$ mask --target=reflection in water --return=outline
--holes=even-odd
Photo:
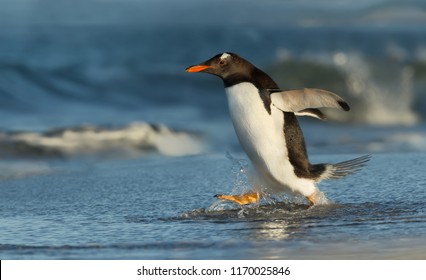
[[[253,235],[256,240],[272,240],[276,241],[288,239],[291,235],[291,232],[289,227],[290,223],[283,220],[278,220],[280,221],[267,221],[258,223],[256,227],[254,228],[253,229]]]
[[[217,201],[209,209],[197,209],[184,213],[179,217],[171,218],[166,221],[185,222],[210,222],[225,235],[230,238],[225,242],[220,242],[210,246],[223,248],[227,247],[227,258],[266,259],[281,259],[285,258],[300,259],[414,259],[424,258],[425,247],[418,242],[425,238],[419,232],[419,226],[425,223],[426,216],[421,204],[391,203],[381,203],[333,204],[310,207],[305,204],[301,204],[282,202],[240,208],[234,204]],[[383,240],[383,235],[392,235],[392,231],[399,232],[403,226],[406,234],[395,239]],[[239,255],[232,255],[238,251]]]
[[[271,204],[255,205],[239,207],[232,203],[223,201],[216,201],[207,209],[196,209],[182,214],[179,219],[209,220],[213,222],[228,223],[236,223],[245,222],[243,230],[239,229],[239,234],[243,234],[250,239],[256,241],[276,241],[289,239],[294,235],[304,231],[303,220],[313,212],[307,204],[303,204],[283,202],[276,202]]]
[[[227,224],[232,223],[238,225],[238,236],[247,238],[253,241],[268,241],[299,240],[318,242],[329,242],[339,236],[343,236],[337,241],[355,241],[361,238],[373,239],[382,236],[381,230],[395,230],[395,224],[403,223],[407,233],[409,233],[409,228],[419,223],[424,223],[426,217],[423,212],[415,209],[422,209],[419,205],[413,210],[411,205],[392,203],[372,203],[350,204],[341,205],[337,204],[322,205],[313,207],[303,204],[280,202],[262,205],[243,207],[238,207],[234,204],[217,201],[209,209],[196,209],[182,214],[177,220],[206,220],[216,223]],[[365,235],[365,231],[369,228],[374,228],[376,234]],[[307,236],[311,237],[307,240]]]

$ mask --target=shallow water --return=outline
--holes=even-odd
[[[426,247],[422,241],[426,236],[425,185],[426,180],[422,165],[426,158],[425,154],[376,154],[369,165],[363,171],[339,181],[328,181],[321,184],[321,188],[333,202],[329,204],[310,208],[302,202],[292,203],[287,201],[240,208],[232,204],[219,206],[213,195],[217,193],[230,193],[242,177],[235,173],[235,163],[221,155],[211,155],[177,158],[153,158],[149,161],[143,160],[130,160],[105,162],[59,168],[50,174],[0,182],[0,195],[2,199],[0,225],[0,258],[5,259],[65,259],[69,258],[98,259],[147,259],[151,258],[168,259],[198,259],[305,258],[309,259],[348,258],[374,259],[425,258]],[[342,160],[354,155],[337,155],[333,156],[313,156],[312,161],[333,160]]]

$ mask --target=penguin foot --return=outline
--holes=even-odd
[[[306,197],[309,202],[311,207],[317,204],[317,198],[316,193],[315,193],[311,195]]]
[[[250,192],[252,193],[248,193],[241,195],[226,195],[218,194],[213,197],[215,197],[222,200],[228,200],[236,203],[240,205],[245,205],[249,204],[256,203],[260,200],[260,194],[256,192]]]
[[[327,198],[324,193],[318,190],[309,196],[306,196],[306,198],[309,202],[311,207],[313,206],[320,205],[327,205],[331,203],[331,201],[327,199]]]

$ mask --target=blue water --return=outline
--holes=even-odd
[[[421,163],[425,161],[425,154],[378,154],[364,171],[343,180],[321,184],[321,188],[334,203],[310,208],[306,205],[282,203],[241,208],[215,204],[214,194],[230,191],[239,179],[234,163],[223,155],[208,155],[170,159],[159,158],[117,161],[101,163],[89,166],[65,166],[51,174],[18,180],[10,180],[1,184],[1,258],[53,259],[60,258],[105,259],[158,258],[163,259],[186,258],[208,259],[223,258],[338,258],[342,255],[347,258],[424,258],[425,247],[422,242],[426,229],[426,214],[424,207],[426,180]],[[344,160],[348,155],[316,156],[312,160]]]
[[[424,163],[426,158],[426,48],[425,19],[415,11],[425,8],[422,1],[335,4],[339,1],[315,1],[310,5],[283,1],[249,1],[229,3],[185,0],[177,4],[171,1],[107,1],[49,1],[4,1],[0,16],[0,259],[253,259],[262,258],[331,259],[396,259],[425,258],[426,213],[423,206],[426,200]],[[184,68],[224,51],[237,52],[268,72],[283,88],[318,87],[335,91],[350,103],[352,110],[347,113],[326,112],[329,122],[300,118],[312,162],[338,162],[369,153],[373,154],[371,162],[359,173],[338,181],[324,181],[319,186],[332,203],[310,208],[302,198],[283,197],[276,201],[263,201],[260,206],[244,207],[218,202],[213,196],[218,193],[240,192],[249,188],[245,172],[248,162],[238,143],[229,118],[222,83],[215,77],[185,73]]]

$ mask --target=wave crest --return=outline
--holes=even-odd
[[[41,157],[67,157],[87,155],[106,157],[128,157],[141,156],[149,154],[158,154],[166,156],[180,156],[200,154],[205,150],[204,142],[201,136],[195,133],[174,130],[164,125],[152,124],[141,122],[135,122],[123,127],[117,128],[111,128],[93,125],[84,125],[80,126],[55,129],[44,132],[35,132],[31,131],[19,132],[0,132],[0,153],[2,156]]]
[[[343,113],[333,110],[327,111],[326,115],[335,120],[373,125],[386,126],[404,125],[411,126],[416,124],[424,118],[423,108],[425,100],[423,96],[425,72],[424,70],[425,64],[419,60],[413,61],[398,57],[392,53],[383,58],[376,58],[354,51],[338,51],[333,53],[293,55],[289,50],[281,50],[278,54],[279,62],[271,67],[271,72],[278,82],[291,88],[306,87],[315,87],[327,89],[341,95],[351,106],[351,112]]]

